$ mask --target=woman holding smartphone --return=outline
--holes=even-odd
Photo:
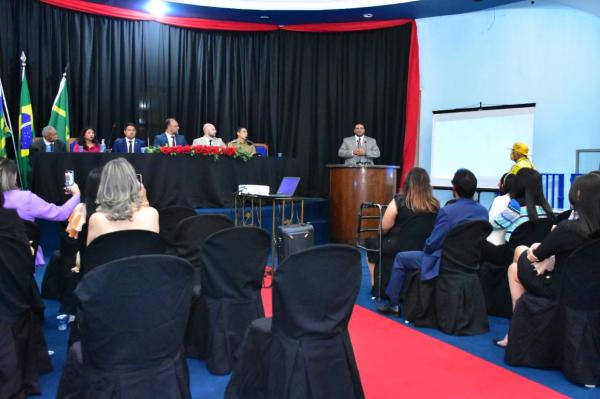
[[[65,221],[69,216],[73,210],[80,202],[80,191],[78,185],[75,183],[65,188],[66,193],[72,196],[69,200],[62,205],[57,205],[47,202],[35,194],[28,190],[21,190],[17,185],[17,168],[15,162],[10,159],[0,159],[0,186],[4,199],[4,208],[11,209],[15,209],[21,219],[33,222],[36,218],[39,219],[53,221]],[[36,258],[36,265],[41,265],[45,264],[41,247],[38,247]]]

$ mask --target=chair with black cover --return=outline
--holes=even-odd
[[[188,217],[179,223],[175,232],[176,251],[177,255],[189,261],[194,268],[194,296],[191,307],[185,338],[185,345],[186,355],[197,358],[206,359],[208,355],[207,351],[208,333],[208,315],[207,306],[204,298],[200,297],[201,287],[202,262],[201,257],[202,248],[207,237],[216,232],[234,226],[233,220],[223,215],[215,214],[206,214]]]
[[[192,268],[188,261],[167,255],[145,255],[121,259],[101,265],[83,276],[75,291],[80,303],[81,318],[80,322],[82,361],[80,377],[84,381],[65,381],[63,374],[59,391],[63,397],[124,398],[190,398],[188,369],[182,350],[184,333],[192,295]],[[83,391],[69,391],[69,385]],[[64,373],[69,372],[66,366]]]
[[[560,291],[557,299],[540,297],[526,292],[517,301],[508,336],[508,344],[505,354],[505,362],[510,365],[540,368],[560,368],[568,379],[577,384],[600,385],[600,240],[596,240],[583,245],[571,254],[560,270]]]
[[[407,280],[403,310],[407,320],[413,321],[417,326],[435,327],[448,334],[457,335],[475,335],[487,332],[489,328],[485,302],[477,274],[480,266],[483,242],[491,231],[492,227],[487,221],[470,221],[458,225],[449,231],[444,241],[439,274],[435,279],[428,281],[420,281],[419,271],[414,273]]]
[[[86,248],[81,251],[81,273],[85,274],[101,264],[127,257],[139,255],[160,254],[164,254],[167,248],[166,244],[162,237],[158,234],[147,230],[122,230],[101,235],[95,238]]]
[[[361,258],[358,249],[345,245],[329,244],[316,247],[291,255],[280,265],[273,281],[273,317],[255,320],[247,330],[240,352],[240,359],[235,368],[225,393],[226,399],[286,399],[365,398],[348,330],[348,325],[361,282]]]
[[[399,226],[394,226],[391,232],[383,237],[382,248],[382,260],[381,265],[376,264],[374,275],[376,276],[373,289],[373,293],[379,292],[379,280],[377,277],[381,267],[381,292],[384,292],[390,278],[392,267],[396,253],[406,251],[414,251],[422,250],[426,240],[433,228],[437,214],[435,213],[416,214]]]
[[[31,394],[40,394],[40,387],[38,381],[38,375],[52,370],[51,364],[43,334],[41,330],[41,320],[32,312],[36,301],[32,289],[34,261],[30,248],[26,243],[13,237],[9,237],[2,235],[0,239],[0,398],[16,398]]]
[[[533,243],[540,242],[548,235],[551,230],[553,223],[553,219],[543,218],[539,218],[536,222],[528,221],[520,225],[514,230],[508,243],[507,256],[502,265],[498,265],[488,262],[482,262],[481,269],[479,275],[481,284],[486,302],[488,314],[503,317],[511,317],[512,313],[512,304],[508,282],[507,273],[508,267],[512,262],[515,249],[521,245],[531,246]]]
[[[175,235],[178,223],[187,218],[196,215],[195,209],[179,206],[174,206],[161,209],[158,210],[159,216],[159,224],[160,234],[167,244],[170,250],[174,255],[174,249],[176,244]]]
[[[247,326],[255,319],[265,316],[260,292],[266,263],[270,247],[270,238],[264,230],[254,227],[234,227],[219,231],[209,236],[204,243],[201,259],[204,269],[202,273],[202,297],[206,302],[208,317],[208,326],[198,326],[199,330],[209,328],[207,369],[217,375],[227,374],[232,370],[237,358],[237,352]]]

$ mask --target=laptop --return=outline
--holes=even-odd
[[[269,196],[278,197],[292,197],[296,190],[300,180],[300,177],[283,177],[276,194],[269,194]]]

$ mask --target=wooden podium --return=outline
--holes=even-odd
[[[387,205],[391,201],[397,190],[397,173],[400,166],[388,165],[356,166],[336,165],[327,165],[330,172],[330,232],[331,240],[335,242],[346,243],[354,245],[357,231],[358,217],[360,206],[363,202],[373,202]]]

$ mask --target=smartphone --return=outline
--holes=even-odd
[[[72,170],[65,170],[65,187],[69,187],[73,185],[75,181],[74,180],[74,171]]]

